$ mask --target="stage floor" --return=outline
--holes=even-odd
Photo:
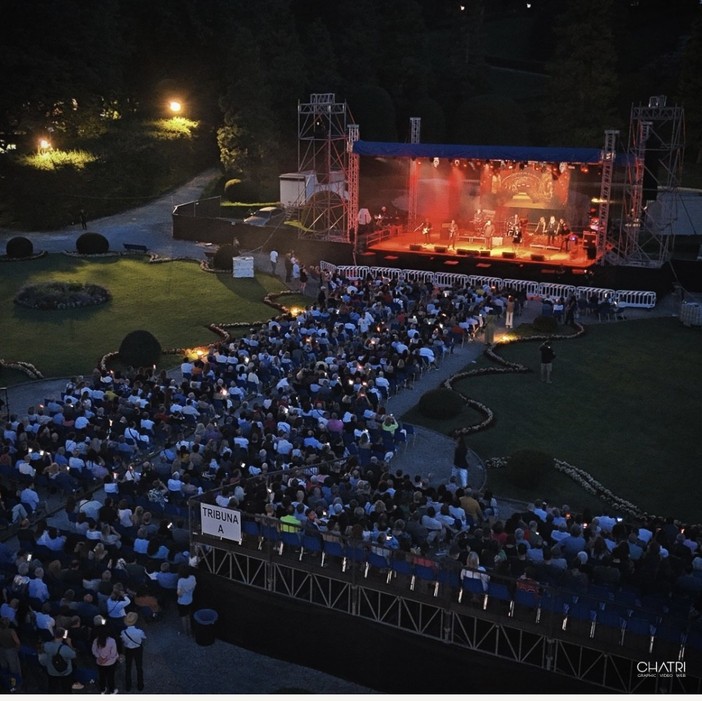
[[[486,246],[483,237],[462,238],[457,241],[456,250],[448,248],[448,240],[439,238],[435,233],[427,243],[419,232],[408,232],[395,235],[369,246],[367,250],[376,254],[377,264],[382,266],[384,262],[393,262],[393,255],[400,253],[405,254],[440,256],[448,258],[463,258],[472,256],[496,259],[518,263],[533,263],[572,268],[587,268],[597,263],[596,259],[589,258],[581,240],[570,243],[570,251],[560,250],[558,240],[554,246],[549,246],[545,236],[528,236],[529,240],[515,246],[511,239],[504,237],[501,245]]]

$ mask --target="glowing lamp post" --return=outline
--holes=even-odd
[[[177,115],[181,113],[183,107],[181,102],[177,100],[171,100],[169,103],[169,109],[173,115]]]
[[[39,151],[40,155],[45,153],[51,149],[51,143],[46,139],[41,138],[39,142]]]

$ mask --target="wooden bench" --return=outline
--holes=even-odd
[[[123,243],[125,250],[132,252],[138,252],[147,253],[149,248],[145,245],[139,244],[135,244]]]

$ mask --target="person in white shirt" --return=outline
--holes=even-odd
[[[18,470],[20,474],[28,476],[32,478],[36,475],[36,471],[27,460],[26,458],[19,460],[16,465],[16,469]]]
[[[275,276],[276,274],[276,268],[279,255],[276,249],[271,249],[269,257],[271,268],[271,274]]]
[[[124,619],[125,628],[120,632],[120,636],[125,654],[125,691],[130,692],[132,684],[132,666],[136,666],[136,674],[137,690],[141,692],[144,688],[143,655],[143,644],[147,637],[143,630],[136,627],[138,620],[138,614],[135,612],[129,612]]]
[[[183,484],[180,478],[180,473],[176,471],[172,475],[167,482],[167,486],[169,495],[178,498],[182,495],[182,488]]]

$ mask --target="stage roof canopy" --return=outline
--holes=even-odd
[[[353,151],[358,155],[379,157],[469,159],[489,161],[541,162],[558,163],[562,162],[580,164],[597,164],[601,162],[602,149],[582,148],[472,145],[420,144],[383,142],[359,141],[354,142]]]

